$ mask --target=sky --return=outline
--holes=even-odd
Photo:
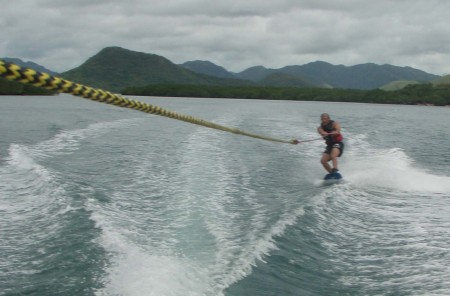
[[[65,0],[0,0],[0,57],[20,58],[24,61],[33,61],[53,71],[62,72],[75,68],[107,46],[118,46],[135,51],[160,55],[177,64],[197,60],[208,60],[232,72],[240,72],[252,66],[263,66],[267,68],[276,69],[289,65],[301,65],[316,61],[323,61],[336,65],[350,66],[363,63],[388,64],[404,67],[408,66],[438,75],[450,74],[450,1],[443,0],[264,0]]]

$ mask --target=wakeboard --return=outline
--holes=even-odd
[[[326,175],[325,175],[323,183],[325,184],[323,185],[329,185],[338,183],[342,181],[343,179],[342,175],[338,172],[332,172],[334,173],[330,173]]]

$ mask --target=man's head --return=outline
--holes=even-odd
[[[330,117],[328,113],[325,113],[321,114],[321,120],[322,124],[326,124],[330,121]]]

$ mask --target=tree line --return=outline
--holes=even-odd
[[[15,81],[10,81],[6,79],[2,78],[0,78],[0,95],[50,95],[55,94],[55,91],[48,90],[43,88],[39,88],[32,85],[29,85],[25,84]]]
[[[394,91],[385,91],[380,89],[368,90],[342,89],[316,88],[274,87],[248,86],[223,86],[172,84],[151,85],[142,87],[130,87],[122,91],[123,95],[153,96],[180,97],[215,98],[263,99],[272,100],[326,101],[341,102],[377,103],[388,104],[427,104],[439,106],[450,105],[450,85],[442,85],[434,86],[430,83],[410,85],[400,90]]]
[[[426,104],[438,106],[443,106],[450,105],[450,84],[434,85],[430,83],[425,83],[421,84],[411,84],[402,89],[394,91],[386,91],[379,89],[370,90],[315,88],[279,87],[259,86],[223,86],[201,85],[179,84],[164,84],[150,85],[142,87],[128,87],[120,93],[126,95],[149,96],[182,97],[255,99],[278,100],[317,101],[346,102],[372,103],[393,104],[407,104],[411,105],[420,104]],[[55,92],[30,85],[25,85],[21,83],[0,78],[0,95],[48,95],[55,94]]]

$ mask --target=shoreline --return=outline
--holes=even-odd
[[[118,94],[125,97],[127,96],[146,97],[171,98],[184,98],[188,99],[192,98],[207,99],[222,99],[237,100],[241,99],[246,100],[258,100],[265,101],[263,100],[284,101],[294,101],[309,102],[313,102],[346,103],[369,104],[390,105],[416,106],[433,107],[450,107],[450,104],[444,105],[438,105],[430,103],[406,103],[384,102],[377,102],[357,101],[351,100],[353,101],[345,100],[340,101],[332,100],[327,100],[323,99],[319,100],[310,99],[312,100],[296,99],[277,99],[269,98],[265,99],[259,98],[252,98],[230,97],[211,97],[189,96],[170,96],[154,95]],[[28,96],[33,97],[41,97],[56,96],[60,94],[63,94],[76,97],[75,95],[64,93],[42,94],[6,94],[0,93],[0,99],[7,96],[26,97]]]

